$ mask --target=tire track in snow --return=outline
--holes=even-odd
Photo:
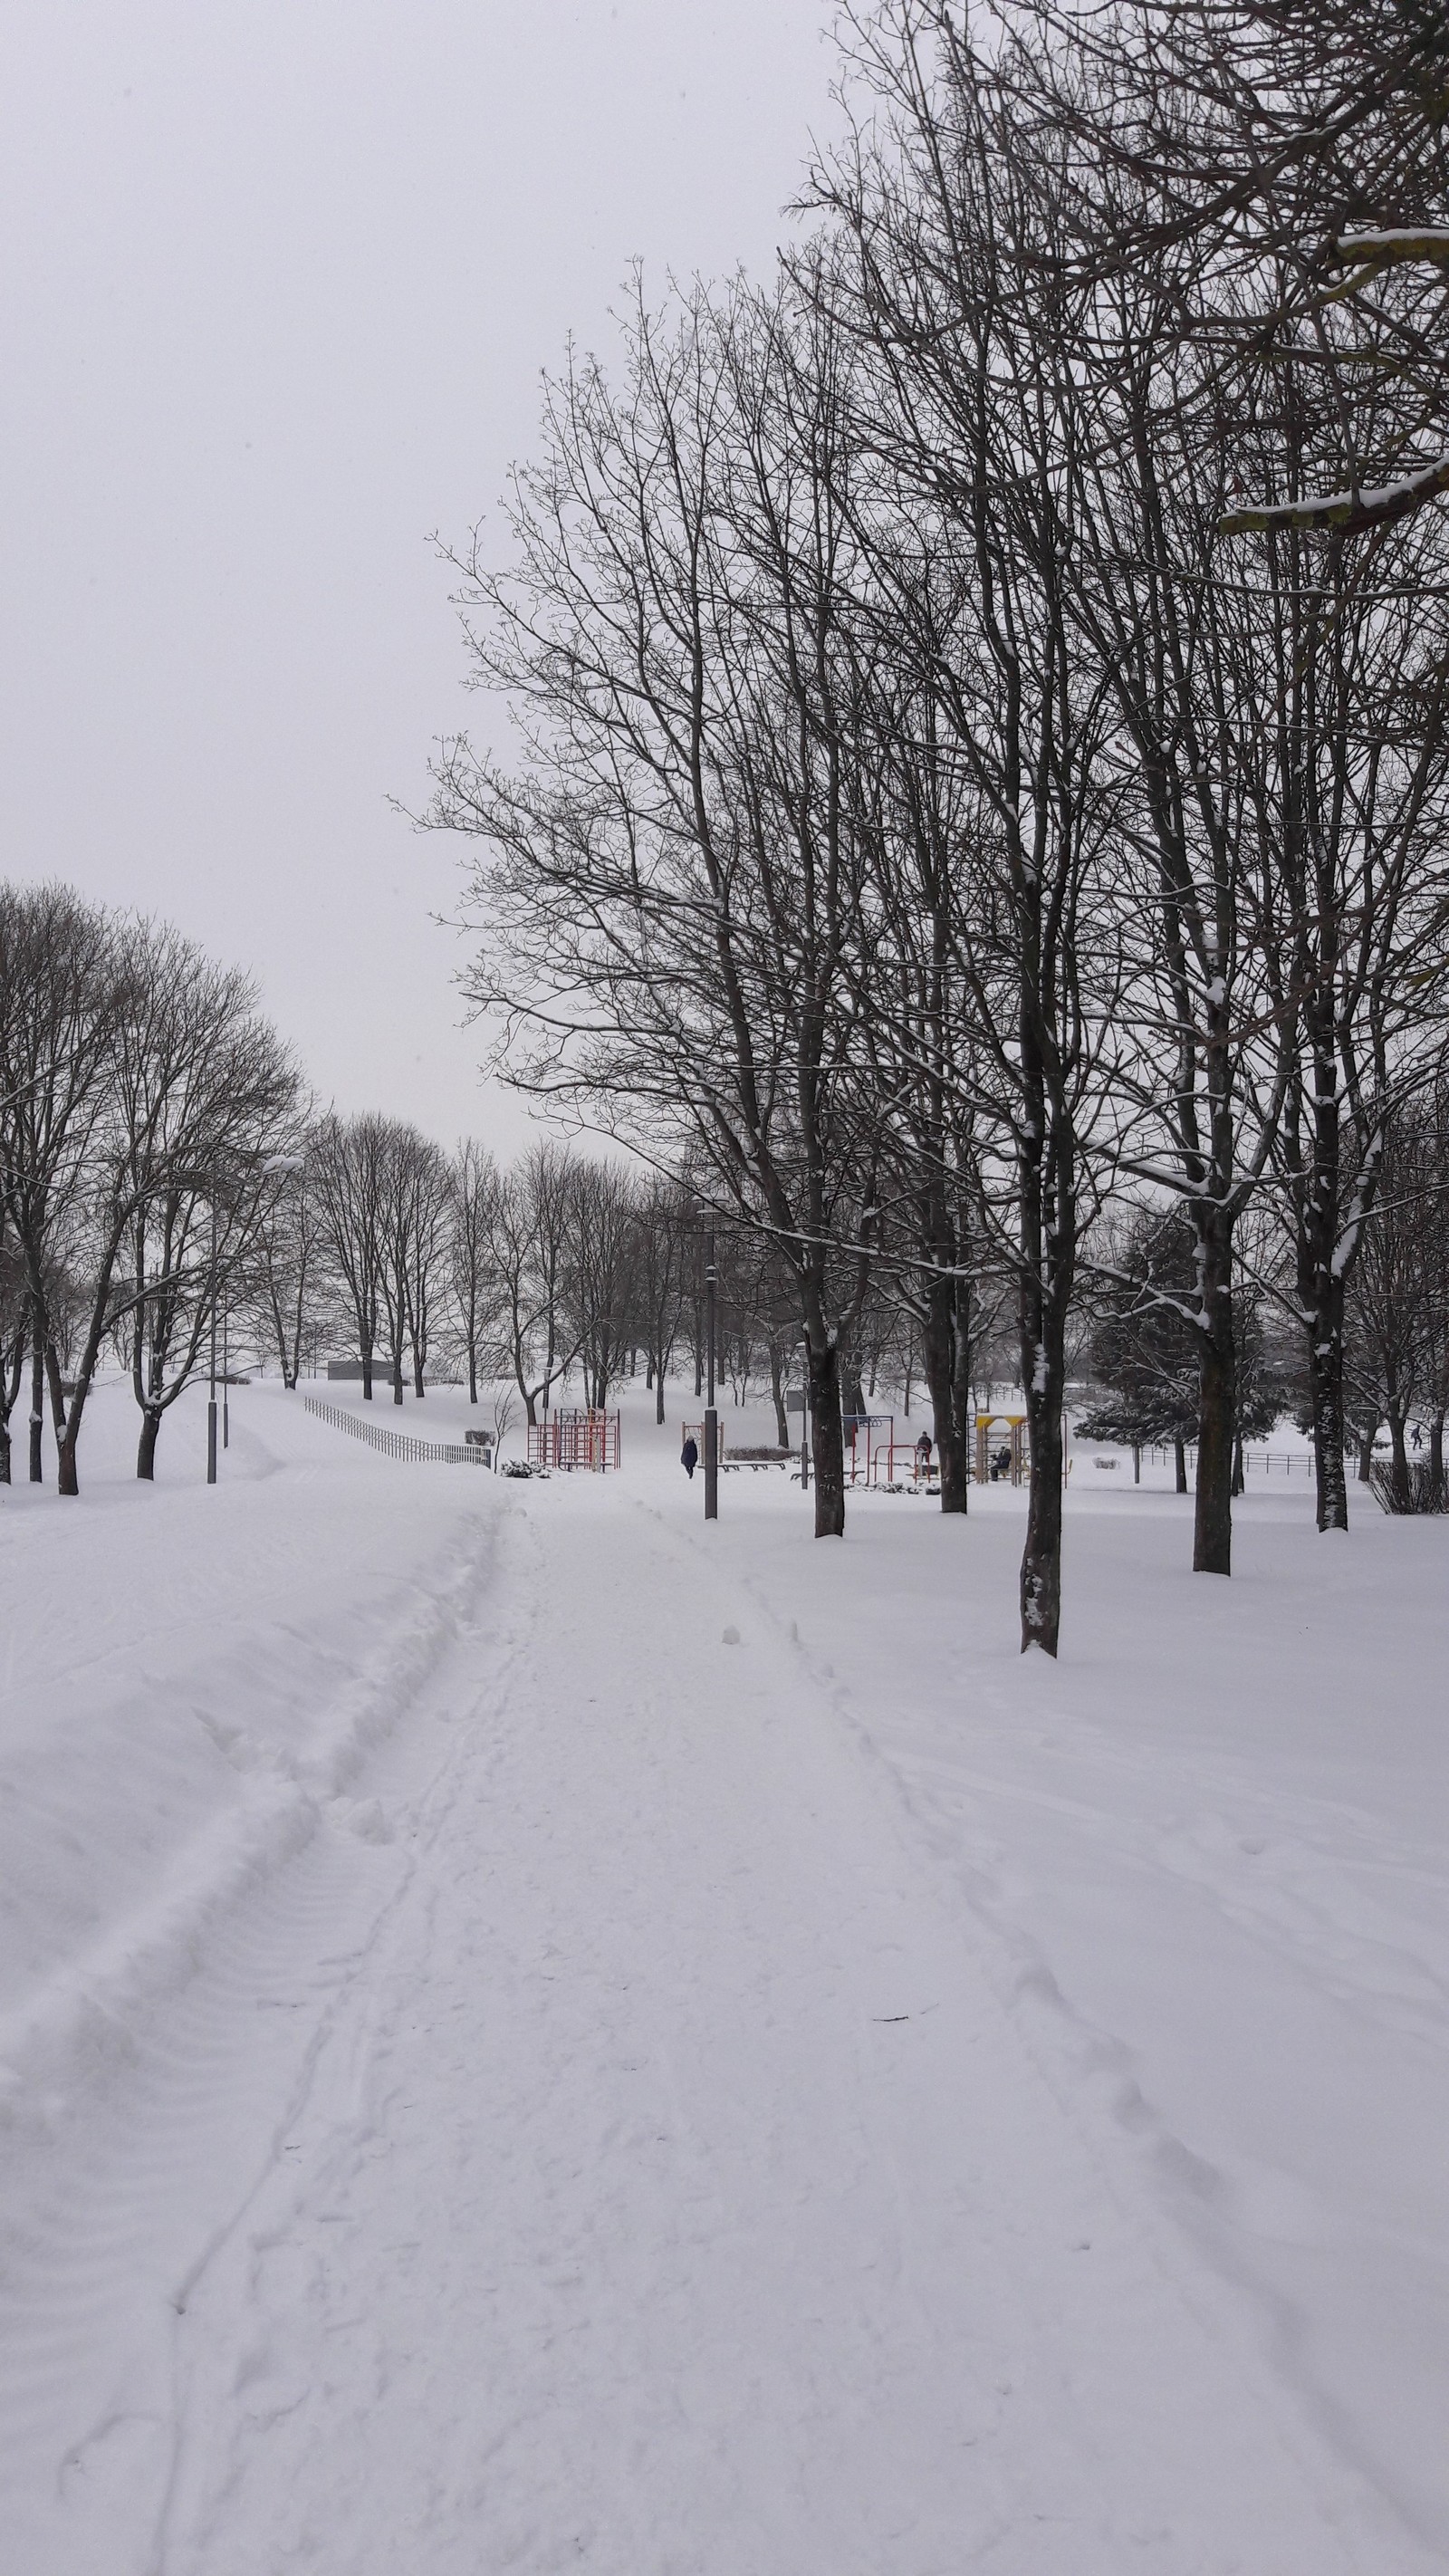
[[[60,1976],[12,2037],[23,2073],[3,2142],[6,2216],[0,2279],[0,2475],[8,2500],[7,2566],[24,2576],[124,2576],[153,2564],[157,2502],[171,2476],[178,2311],[252,2198],[278,2147],[279,2113],[304,2095],[349,1981],[358,1975],[415,1866],[375,1803],[343,1796],[364,1764],[426,1818],[429,1789],[453,1757],[449,1712],[433,1705],[449,1652],[490,1580],[482,1528],[469,1524],[425,1596],[377,1645],[370,1673],[346,1675],[323,1754],[304,1774],[264,1777],[260,1796],[192,1850],[144,1919],[122,1926],[90,1969]]]

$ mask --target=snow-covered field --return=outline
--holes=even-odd
[[[86,1427],[79,1507],[21,1488],[0,1499],[7,1624],[0,1735],[0,2561],[9,2576],[494,2576],[958,2576],[1414,2575],[1449,2564],[1449,1910],[1445,1857],[1444,1524],[1384,1520],[1365,1497],[1348,1540],[1316,1538],[1306,1479],[1250,1485],[1230,1586],[1188,1574],[1191,1503],[1118,1471],[1073,1472],[1061,1666],[1014,1653],[1021,1496],[988,1488],[962,1526],[915,1497],[859,1499],[844,1545],[811,1542],[808,1506],[782,1471],[726,1475],[716,1528],[677,1465],[682,1390],[657,1433],[642,1399],[627,1407],[622,1477],[524,1483],[376,1458],[266,1383],[238,1391],[220,1486],[204,1489],[199,1405],[165,1426],[155,1491],[135,1486],[129,1391],[104,1390]],[[443,1432],[467,1409],[442,1390],[380,1424]]]

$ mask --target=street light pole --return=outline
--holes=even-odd
[[[717,1276],[715,1256],[715,1236],[712,1229],[707,1238],[705,1282],[706,1290],[707,1400],[704,1424],[704,1515],[707,1521],[718,1518],[718,1419],[716,1407],[716,1316]]]

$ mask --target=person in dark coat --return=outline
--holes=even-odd
[[[696,1442],[692,1436],[686,1436],[681,1453],[681,1461],[691,1481],[698,1461],[699,1454]]]

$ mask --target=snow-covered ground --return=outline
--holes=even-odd
[[[1365,1499],[1348,1540],[1315,1537],[1306,1481],[1250,1485],[1230,1585],[1189,1575],[1190,1503],[1120,1471],[1073,1471],[1061,1666],[1014,1653],[1021,1496],[988,1488],[963,1526],[916,1497],[857,1497],[844,1545],[811,1542],[808,1505],[781,1470],[727,1474],[714,1529],[677,1463],[683,1389],[662,1432],[629,1403],[621,1477],[525,1483],[377,1458],[264,1382],[237,1392],[220,1486],[204,1489],[200,1405],[165,1426],[155,1491],[135,1486],[129,1391],[103,1390],[83,1443],[80,1506],[20,1488],[0,1500],[7,1625],[0,1717],[0,2475],[6,2576],[425,2575],[990,2576],[1411,2576],[1449,2564],[1449,1918],[1445,1863],[1444,1524],[1384,1520]],[[445,1434],[467,1409],[441,1389],[401,1422]]]

